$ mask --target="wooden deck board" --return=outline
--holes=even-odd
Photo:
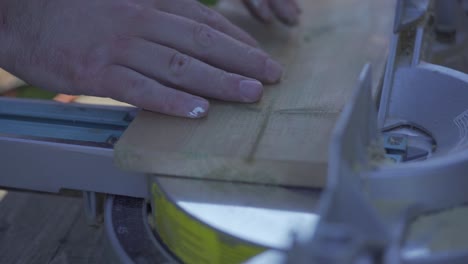
[[[102,228],[91,227],[86,224],[81,199],[69,197],[30,193],[9,192],[0,202],[0,264],[18,264],[71,263],[75,264],[88,263],[106,263],[103,243],[103,232]]]

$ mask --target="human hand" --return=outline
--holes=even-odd
[[[298,4],[297,4],[296,0],[243,0],[244,2],[251,12],[251,13],[264,22],[272,22],[275,16],[283,23],[289,25],[293,25],[297,24],[301,11]]]
[[[262,83],[276,83],[282,76],[282,67],[264,52],[257,48],[255,40],[217,13],[192,0],[48,0],[5,0],[0,3],[0,66],[33,85],[68,94],[82,94],[109,97],[153,111],[182,117],[197,118],[206,115],[210,104],[204,97],[230,101],[250,103],[260,100],[263,89]]]

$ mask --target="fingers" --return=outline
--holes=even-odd
[[[296,0],[243,0],[245,4],[254,16],[255,16],[264,22],[268,23],[273,21],[273,17],[275,16],[282,22],[288,25],[293,25],[297,24],[300,12],[301,12]]]
[[[118,49],[114,55],[116,59],[116,63],[127,66],[147,76],[157,80],[172,87],[176,87],[192,94],[229,101],[249,103],[258,101],[262,95],[263,87],[260,82],[238,75],[223,71],[177,51],[146,40],[133,38],[123,40],[122,49]]]
[[[157,5],[158,9],[165,12],[174,14],[191,19],[200,23],[203,23],[240,41],[252,46],[258,46],[258,42],[243,30],[233,24],[223,16],[217,12],[201,4],[197,1],[189,0],[180,0],[176,1],[172,0],[165,0],[163,1],[157,1]]]
[[[281,77],[282,73],[282,69],[281,65],[273,60],[265,53],[258,49],[236,40],[204,24],[195,22],[191,20],[178,16],[154,10],[149,10],[146,16],[144,26],[136,29],[142,38],[147,39],[153,42],[166,46],[203,61],[213,66],[227,71],[256,79],[268,83],[276,83]],[[159,28],[168,29],[166,30],[155,30],[153,25],[158,25]]]
[[[187,93],[170,88],[159,83],[128,68],[116,65],[113,65],[106,68],[102,77],[103,82],[102,85],[107,92],[106,96],[109,96],[117,100],[123,101],[148,110],[174,116],[193,118],[199,118],[205,116],[209,108],[209,103],[205,99],[191,95]]]
[[[273,21],[273,13],[270,8],[268,0],[243,0],[245,4],[253,15],[258,18],[264,22],[269,23]]]
[[[294,25],[298,23],[299,16],[301,11],[297,4],[294,0],[269,0],[270,2],[270,6],[273,11],[278,18],[279,19],[284,23],[288,25]]]

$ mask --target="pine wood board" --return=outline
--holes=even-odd
[[[340,112],[356,84],[358,75],[365,63],[372,62],[376,73],[383,71],[393,19],[394,1],[357,0],[304,0],[301,4],[303,10],[302,19],[299,26],[291,29],[279,24],[265,26],[251,18],[237,1],[223,1],[219,7],[222,13],[256,37],[264,48],[285,66],[286,72],[281,83],[266,88],[264,98],[257,104],[240,104],[212,101],[209,116],[201,120],[190,120],[141,111],[115,147],[115,160],[122,169],[160,175],[293,186],[320,187],[326,183],[326,177],[329,137]]]

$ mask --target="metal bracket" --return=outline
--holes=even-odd
[[[103,217],[104,211],[104,205],[105,195],[101,194],[98,194],[94,192],[84,191],[83,194],[84,209],[87,223],[92,226],[99,226],[103,223],[104,219]]]

